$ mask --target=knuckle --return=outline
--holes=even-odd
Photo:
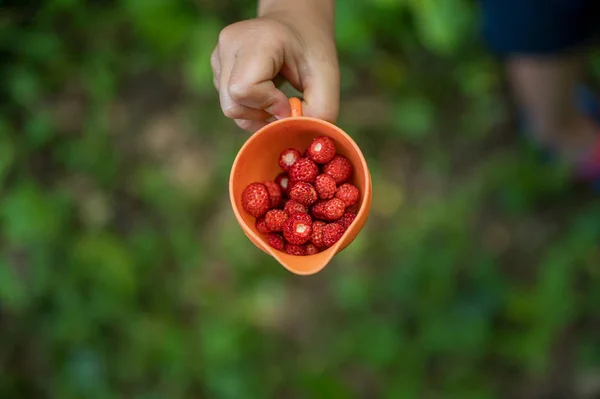
[[[232,104],[223,108],[223,112],[226,117],[233,119],[243,119],[244,115],[244,107],[241,106],[237,104]]]
[[[234,23],[223,28],[220,32],[218,39],[218,44],[221,46],[227,46],[234,42],[239,41],[249,42],[253,41],[257,38],[261,38],[270,36],[273,38],[266,43],[278,42],[281,39],[276,39],[281,36],[288,33],[284,24],[278,21],[261,19],[250,19],[252,20],[241,21]]]
[[[235,122],[238,126],[239,127],[244,130],[251,130],[252,128],[253,122],[249,120],[243,119],[236,119]]]
[[[252,93],[251,85],[243,83],[234,83],[229,85],[228,92],[231,98],[235,101],[243,101],[251,97],[251,91]]]
[[[213,51],[210,58],[210,64],[212,69],[216,72],[218,69],[219,64],[218,59],[218,47],[216,47]]]
[[[218,39],[218,46],[227,46],[230,42],[234,41],[237,36],[239,36],[239,26],[242,22],[238,22],[227,26],[220,31]]]
[[[231,38],[231,32],[232,28],[231,26],[227,26],[220,31],[218,38],[218,45],[220,46],[227,45]]]

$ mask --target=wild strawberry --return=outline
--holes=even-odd
[[[303,205],[309,206],[313,204],[318,198],[317,192],[315,188],[309,183],[305,182],[297,182],[290,190],[289,195],[291,199]]]
[[[332,160],[323,167],[323,172],[332,176],[338,185],[345,183],[352,176],[353,170],[352,164],[350,162],[347,158],[341,155],[336,155]]]
[[[328,223],[323,229],[323,241],[326,247],[330,247],[336,243],[343,235],[345,230],[340,224],[336,223]]]
[[[310,240],[312,244],[318,248],[324,248],[326,247],[323,240],[323,229],[326,224],[325,222],[319,221],[314,221],[312,225],[312,231]]]
[[[271,204],[271,208],[276,208],[280,206],[281,205],[282,197],[282,191],[280,185],[273,181],[267,181],[263,183],[266,186],[269,193]]]
[[[285,242],[281,234],[274,233],[270,233],[269,235],[268,233],[268,237],[267,241],[270,246],[278,250],[282,251],[284,248]]]
[[[358,202],[359,198],[359,190],[354,185],[347,183],[340,185],[335,194],[335,197],[341,199],[344,203],[346,207],[352,206]]]
[[[339,223],[346,231],[348,228],[356,218],[356,214],[354,213],[347,212],[337,221],[338,225]]]
[[[275,232],[279,232],[283,230],[284,224],[288,217],[288,215],[282,210],[276,209],[272,209],[266,213],[264,218],[265,220],[266,226],[270,231]]]
[[[311,208],[310,210],[312,215],[314,219],[320,220],[324,220],[325,216],[324,215],[325,208],[325,204],[327,200],[318,200]]]
[[[334,178],[327,174],[322,174],[318,175],[315,181],[315,188],[317,192],[320,199],[329,199],[333,198],[336,192],[336,184]]]
[[[307,150],[308,156],[310,159],[319,164],[325,164],[329,162],[333,159],[336,154],[336,149],[334,141],[330,138],[326,136],[321,136],[316,138],[315,138],[308,148]]]
[[[279,184],[280,187],[283,194],[287,194],[289,187],[289,178],[287,173],[283,172],[278,175],[275,179],[275,183]]]
[[[289,216],[293,215],[295,213],[308,213],[308,210],[306,206],[301,204],[297,202],[292,199],[291,199],[286,202],[286,203],[284,207],[284,212]]]
[[[251,215],[257,218],[263,216],[271,207],[271,202],[268,189],[264,184],[255,182],[247,186],[242,193],[242,208]]]
[[[311,160],[307,158],[301,158],[292,165],[289,171],[289,177],[291,181],[295,183],[301,181],[311,183],[313,183],[319,173],[319,169],[317,165]]]
[[[302,157],[299,151],[293,148],[290,148],[285,150],[280,154],[279,159],[279,164],[282,169],[289,171],[291,166],[299,159]]]
[[[270,232],[269,228],[267,226],[266,222],[265,217],[261,217],[256,219],[255,226],[258,232],[262,234],[266,234]]]
[[[312,255],[316,254],[320,252],[318,248],[312,244],[311,245],[310,243],[305,245],[305,254],[308,255]]]
[[[343,201],[337,198],[333,198],[316,204],[312,207],[313,214],[316,218],[328,221],[335,221],[341,218],[345,211],[345,207]]]
[[[301,213],[297,213],[289,216],[284,225],[283,233],[284,237],[290,244],[301,245],[307,242],[310,238],[312,231],[312,218],[307,214]]]
[[[304,246],[302,245],[298,245],[286,243],[284,247],[284,251],[288,254],[298,256],[303,256],[306,254],[306,250]]]

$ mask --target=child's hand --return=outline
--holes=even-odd
[[[227,27],[221,32],[218,44],[213,53],[211,59],[215,85],[219,93],[222,110],[226,116],[233,119],[242,129],[253,132],[264,126],[270,121],[289,116],[291,111],[286,95],[275,86],[273,79],[279,74],[285,78],[304,95],[303,114],[334,122],[338,116],[339,102],[339,70],[333,32],[333,28],[330,23],[306,16],[279,13],[236,23]]]

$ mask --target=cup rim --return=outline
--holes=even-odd
[[[275,253],[275,249],[270,247],[249,227],[245,223],[233,193],[233,185],[235,178],[235,173],[238,162],[248,146],[267,130],[271,129],[275,126],[299,120],[305,120],[314,123],[327,126],[337,131],[351,146],[353,150],[358,156],[363,168],[363,177],[365,182],[365,186],[361,193],[361,206],[357,213],[356,219],[362,218],[365,213],[369,212],[370,204],[367,203],[372,194],[372,183],[367,162],[362,152],[357,144],[351,136],[338,126],[328,121],[317,118],[305,116],[291,116],[270,123],[252,134],[244,143],[240,148],[232,164],[229,180],[229,195],[232,208],[237,221],[246,235],[251,235],[251,240],[257,247],[274,258],[285,268],[291,272],[298,275],[309,275],[318,273],[326,267],[329,262],[339,251],[343,240],[341,239],[331,247],[328,248],[324,251],[332,251],[328,261],[324,263],[321,267],[313,269],[309,271],[301,271],[293,269],[279,260]],[[344,236],[351,231],[351,227],[344,232]],[[256,244],[256,242],[262,243],[264,248]]]

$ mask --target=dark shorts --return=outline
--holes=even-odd
[[[521,55],[545,55],[577,50],[597,43],[600,33],[600,0],[481,0],[483,16],[483,31],[486,42],[492,52],[500,56]]]

